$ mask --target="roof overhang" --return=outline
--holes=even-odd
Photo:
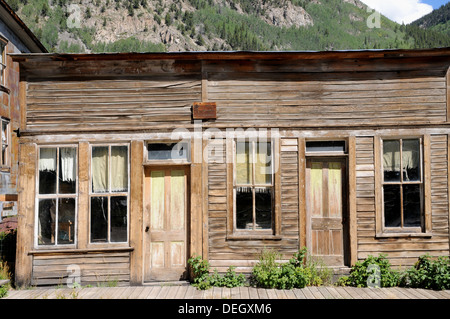
[[[25,45],[31,52],[35,52],[37,53],[44,52],[44,53],[48,52],[44,46],[32,32],[18,16],[9,6],[4,0],[0,0],[0,18],[17,36]]]

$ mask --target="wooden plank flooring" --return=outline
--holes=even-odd
[[[208,290],[197,290],[195,287],[187,285],[174,286],[162,285],[154,285],[150,286],[110,287],[68,288],[37,288],[17,290],[10,290],[4,299],[450,299],[450,290],[438,291],[421,289],[401,288],[396,287],[392,288],[370,288],[336,287],[327,286],[317,287],[306,287],[302,289],[283,290],[248,287],[224,288],[214,287]]]

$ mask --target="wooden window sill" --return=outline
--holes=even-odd
[[[427,232],[425,233],[405,233],[397,232],[399,233],[393,232],[387,232],[383,233],[377,233],[375,237],[378,238],[393,238],[397,237],[406,238],[430,238],[432,237],[432,233]]]
[[[27,255],[43,255],[66,254],[78,254],[101,253],[124,252],[132,251],[135,249],[132,247],[118,247],[116,248],[98,248],[78,249],[74,248],[72,249],[68,248],[60,249],[54,248],[56,249],[46,249],[29,251]]]

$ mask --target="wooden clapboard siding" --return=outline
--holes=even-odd
[[[71,265],[78,266],[80,270],[81,279],[81,284],[94,284],[104,282],[115,282],[119,285],[129,284],[130,278],[130,252],[95,253],[81,254],[72,253],[61,254],[51,254],[35,255],[33,258],[33,267],[31,284],[40,286],[43,285],[65,285],[70,275],[74,274],[68,267]],[[73,283],[73,280],[69,282]]]
[[[217,117],[220,122],[248,121],[257,122],[278,121],[278,123],[295,121],[299,126],[320,122],[325,126],[340,124],[384,124],[397,122],[400,120],[415,123],[442,123],[446,118],[446,82],[444,76],[435,76],[410,79],[396,78],[380,79],[380,74],[367,72],[362,75],[343,74],[339,77],[329,73],[307,75],[300,73],[287,75],[272,69],[272,73],[208,73],[208,100],[217,102]]]
[[[374,137],[356,137],[356,143],[357,209],[358,259],[363,259],[370,255],[376,256],[380,253],[386,253],[394,266],[408,266],[416,262],[418,257],[427,253],[434,256],[448,255],[449,245],[448,201],[447,140],[447,135],[431,135],[430,141],[431,171],[430,179],[431,183],[431,237],[398,237],[376,238],[375,190]]]
[[[142,79],[136,80],[103,80],[81,81],[77,80],[57,81],[41,81],[28,83],[27,98],[27,130],[59,130],[63,129],[74,130],[89,129],[93,130],[106,129],[119,129],[124,127],[147,128],[156,123],[168,123],[173,122],[189,124],[191,120],[191,107],[193,103],[201,99],[201,79],[196,76],[187,77],[183,76],[156,76],[149,80]]]
[[[281,233],[278,239],[253,239],[249,238],[243,239],[228,239],[227,225],[233,221],[227,217],[227,205],[234,205],[227,201],[227,165],[225,161],[225,148],[215,148],[216,151],[211,151],[217,144],[209,143],[208,180],[208,255],[211,266],[216,267],[223,272],[228,266],[236,266],[238,271],[248,271],[258,259],[261,252],[264,248],[274,248],[286,258],[290,258],[299,248],[298,181],[298,152],[297,139],[282,139],[281,144],[280,168],[281,172]]]

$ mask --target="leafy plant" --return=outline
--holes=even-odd
[[[245,283],[245,276],[242,274],[236,274],[234,266],[230,266],[227,271],[224,275],[220,275],[216,268],[213,274],[209,274],[210,268],[209,263],[200,256],[195,256],[197,257],[192,257],[187,261],[191,268],[191,277],[194,286],[201,290],[205,290],[211,288],[212,286],[221,287],[227,287],[229,288],[241,286]]]
[[[406,271],[402,284],[414,288],[420,288],[440,290],[450,289],[450,262],[449,257],[439,257],[434,259],[428,254],[419,257],[419,258],[415,265]]]
[[[9,268],[6,262],[4,262],[0,260],[0,280],[9,279],[10,279],[10,275]],[[6,296],[8,292],[10,287],[10,283],[8,283],[8,284],[0,286],[0,298],[2,298]]]
[[[349,276],[341,277],[338,282],[338,285],[345,285],[357,287],[367,287],[370,285],[382,287],[393,287],[399,284],[401,277],[400,272],[392,269],[390,263],[385,254],[381,254],[377,257],[370,255],[363,261],[358,261],[352,268]]]
[[[276,262],[282,257],[279,253],[273,250],[263,250],[260,257],[259,261],[252,270],[251,283],[259,287],[282,289],[302,288],[308,285],[319,285],[330,282],[332,273],[330,269],[317,260],[309,257],[306,248],[302,248],[286,263]]]

